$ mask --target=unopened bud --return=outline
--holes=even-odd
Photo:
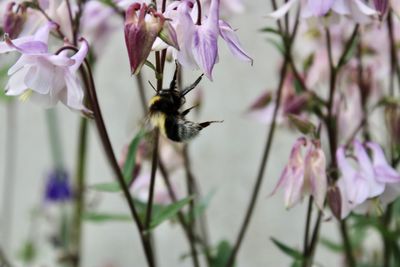
[[[156,12],[153,8],[149,7],[145,4],[134,3],[126,10],[125,27],[125,38],[132,74],[138,74],[151,51],[154,42],[163,28],[165,19],[162,14]]]
[[[329,187],[327,194],[327,198],[328,204],[332,212],[332,213],[337,219],[341,220],[341,209],[342,205],[341,194],[339,188],[336,186],[332,187]]]
[[[4,32],[8,34],[11,39],[14,39],[18,37],[18,36],[22,31],[24,24],[26,20],[26,10],[24,6],[20,5],[17,7],[15,11],[14,10],[15,4],[16,6],[15,2],[11,2],[7,5],[7,9],[4,18],[3,24],[3,28]]]

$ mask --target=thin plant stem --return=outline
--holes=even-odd
[[[346,220],[341,220],[340,223],[341,235],[345,249],[346,257],[347,262],[346,262],[348,267],[352,267],[356,266],[355,260],[353,255],[352,252],[352,248],[351,243],[349,238],[347,229]]]
[[[73,217],[72,226],[72,234],[71,238],[73,249],[73,267],[79,267],[81,262],[82,224],[82,217],[84,210],[84,204],[85,200],[84,196],[85,178],[87,155],[88,129],[87,122],[87,118],[81,118],[80,123],[79,136],[78,141],[77,164],[75,176],[75,183],[74,196],[75,200]]]
[[[177,217],[180,224],[184,232],[190,246],[191,252],[195,251],[195,243],[198,242],[204,247],[204,251],[207,257],[208,262],[211,262],[211,257],[208,252],[208,245],[201,240],[197,237],[193,235],[188,229],[188,225],[186,224],[185,217],[182,211],[178,211]],[[169,175],[165,166],[161,158],[158,156],[158,166],[162,175],[162,177],[166,185],[168,193],[170,197],[173,202],[177,202],[178,200],[170,181]],[[148,111],[147,102],[143,99],[145,99],[145,89],[141,72],[136,76],[137,80],[137,83],[141,100],[141,104],[144,116]],[[192,257],[193,259],[193,254]]]
[[[143,114],[147,114],[147,100],[144,88],[144,85],[142,73],[141,72],[136,75],[136,80],[139,91],[140,101],[141,101],[141,105],[143,112]]]
[[[342,54],[336,67],[334,66],[332,52],[330,30],[326,29],[327,50],[328,54],[330,69],[330,89],[328,105],[328,116],[326,120],[326,125],[328,129],[328,136],[330,148],[331,160],[331,165],[332,169],[337,169],[337,164],[335,155],[337,148],[337,138],[336,119],[334,116],[333,112],[334,96],[336,88],[336,84],[337,74],[340,68],[344,65],[346,56],[352,45],[357,35],[358,30],[359,26],[357,24],[352,34],[345,46],[344,52]],[[344,245],[346,254],[347,263],[349,267],[355,266],[355,260],[352,252],[352,248],[348,236],[346,224],[343,219],[340,223],[340,230]],[[337,179],[335,172],[334,172],[331,183]]]
[[[10,242],[13,222],[14,198],[14,193],[16,177],[15,175],[16,151],[17,151],[16,147],[17,127],[16,104],[12,99],[8,104],[7,102],[6,111],[7,116],[5,129],[6,131],[6,140],[4,148],[5,148],[4,152],[5,154],[4,181],[2,197],[2,203],[1,216],[2,220],[0,220],[1,232],[1,237],[0,244],[6,248],[10,248]]]
[[[3,267],[12,267],[12,265],[10,261],[7,257],[5,252],[2,248],[1,246],[0,248],[0,266]]]
[[[308,265],[308,257],[309,257],[308,253],[309,235],[312,212],[313,202],[313,198],[311,195],[309,198],[307,212],[305,230],[304,240],[303,249],[303,262],[302,266],[305,267],[309,266]]]
[[[153,137],[154,142],[153,147],[152,160],[151,177],[150,181],[149,194],[147,204],[146,214],[145,225],[145,229],[150,229],[152,211],[154,196],[155,180],[158,162],[158,154],[159,140],[159,136],[160,132],[158,127],[156,127],[153,134],[154,134],[154,139]]]
[[[109,138],[98,101],[93,76],[91,70],[90,65],[86,59],[85,64],[89,83],[88,90],[89,101],[93,110],[95,122],[99,133],[102,144],[111,167],[116,176],[117,181],[122,189],[124,196],[127,202],[132,216],[138,229],[140,238],[146,257],[147,262],[150,267],[154,267],[155,265],[153,257],[153,253],[150,242],[146,237],[145,230],[135,206],[133,199],[131,195],[127,184],[124,178],[115,156],[110,139]],[[86,73],[84,70],[83,73]]]
[[[71,32],[73,40],[72,40],[74,45],[76,46],[77,44],[77,36],[76,32],[75,25],[73,18],[72,9],[71,5],[70,0],[66,0],[67,6],[68,16],[70,21],[71,27]]]
[[[235,242],[231,253],[225,266],[228,267],[233,267],[236,257],[241,245],[249,225],[256,203],[261,187],[268,158],[272,144],[276,126],[276,121],[279,107],[280,107],[284,81],[286,77],[288,66],[288,58],[286,57],[280,72],[280,79],[277,92],[278,96],[276,102],[273,114],[272,121],[270,128],[267,135],[266,143],[263,154],[261,162],[256,179],[255,184],[253,188],[250,200],[245,216],[237,238]]]
[[[185,165],[186,178],[187,192],[188,196],[193,196],[195,200],[194,179],[191,170],[188,152],[188,148],[186,143],[183,149],[184,167]],[[194,207],[195,202],[191,201],[189,205],[189,213],[188,211],[189,216],[188,231],[190,232],[190,236],[194,236],[195,228],[196,226],[195,221],[196,223],[195,216],[195,205]],[[200,266],[195,246],[191,246],[192,251],[191,252],[193,259],[194,265],[195,267],[199,267]]]
[[[390,240],[382,234],[383,244],[384,244],[383,249],[383,267],[390,267],[392,251],[392,246]],[[384,215],[382,219],[382,223],[384,227],[384,229],[389,229],[390,225],[393,215],[393,203],[392,203],[390,204],[389,204]]]

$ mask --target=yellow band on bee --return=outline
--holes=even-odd
[[[166,115],[160,112],[157,112],[151,115],[151,122],[153,125],[154,126],[159,128],[162,133],[162,134],[166,135],[165,126]]]
[[[161,97],[157,95],[157,96],[152,97],[149,102],[149,106],[152,106],[153,104],[161,99]]]

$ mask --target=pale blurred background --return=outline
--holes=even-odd
[[[194,172],[204,193],[216,190],[207,213],[212,243],[216,245],[222,239],[233,241],[236,237],[248,203],[260,162],[268,128],[246,117],[245,110],[262,90],[277,88],[277,70],[280,60],[276,50],[266,42],[267,36],[259,32],[260,28],[275,24],[265,16],[270,9],[269,1],[253,0],[246,3],[247,11],[231,18],[230,23],[236,29],[243,46],[254,59],[254,66],[239,61],[230,54],[224,43],[220,42],[219,62],[214,69],[214,82],[204,79],[201,84],[204,89],[205,98],[200,120],[221,119],[225,123],[210,127],[191,143],[190,150]],[[272,236],[285,243],[301,249],[304,232],[306,202],[288,211],[284,209],[282,192],[268,198],[287,160],[290,149],[297,135],[279,127],[276,133],[256,211],[238,258],[238,267],[289,266],[291,260],[274,246],[270,240]],[[17,107],[16,133],[17,147],[16,153],[17,159],[12,215],[11,247],[5,248],[13,258],[30,231],[30,215],[33,207],[41,203],[43,182],[46,174],[52,167],[44,110],[30,103],[19,103]],[[130,136],[137,130],[142,114],[135,80],[130,75],[122,30],[114,35],[96,69],[95,76],[100,101],[104,116],[115,151],[118,155]],[[117,267],[146,266],[135,226],[128,223],[115,223],[97,224],[85,223],[83,242],[83,267],[102,267],[109,263]],[[180,261],[180,257],[189,250],[180,226],[166,223],[155,231],[159,267],[191,266],[191,260]],[[111,181],[112,175],[93,123],[91,123],[88,159],[88,184]],[[59,104],[57,111],[59,116],[66,163],[72,175],[75,167],[76,145],[79,116]],[[5,159],[7,155],[2,151],[6,144],[6,106],[0,104],[0,169],[1,173],[0,192],[3,192]],[[119,194],[102,195],[101,210],[113,212],[128,213],[127,205]],[[324,266],[340,266],[340,259],[333,254],[329,254],[323,247],[318,247],[316,260]],[[340,240],[335,219],[322,223],[321,236],[330,237],[334,240]],[[200,73],[185,71],[184,76],[185,84],[190,84]],[[167,73],[172,76],[172,64],[168,64]],[[154,92],[147,85],[147,96]],[[46,258],[46,251],[40,251],[42,257]],[[147,73],[146,80],[154,78]],[[178,173],[176,179],[184,178]]]

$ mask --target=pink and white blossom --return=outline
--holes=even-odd
[[[344,16],[350,17],[355,21],[359,23],[364,23],[369,22],[371,18],[378,15],[377,11],[360,0],[330,0],[326,1],[316,0],[289,0],[283,5],[275,11],[269,14],[270,17],[277,19],[279,19],[286,15],[289,11],[295,4],[300,2],[302,7],[302,18],[317,17],[321,17],[326,15],[331,12]]]
[[[379,204],[385,206],[399,196],[400,188],[400,174],[389,165],[381,148],[378,144],[371,142],[367,143],[366,147],[370,149],[372,153],[372,162],[369,157],[365,148],[357,139],[353,143],[355,162],[345,157],[345,153],[346,149],[342,146],[337,150],[336,155],[338,165],[341,175],[337,183],[341,196],[341,218],[346,218],[351,211],[360,212],[367,212],[369,207],[375,202],[370,199],[378,198]]]
[[[54,106],[59,100],[69,107],[76,110],[88,111],[83,104],[84,94],[77,71],[88,53],[88,44],[84,40],[81,47],[77,53],[71,57],[67,56],[68,51],[63,51],[57,55],[49,52],[48,45],[48,39],[50,31],[56,25],[48,23],[37,31],[34,36],[23,37],[12,40],[6,38],[6,41],[0,43],[0,53],[17,52],[22,55],[15,64],[9,69],[8,74],[10,77],[6,87],[6,94],[14,96],[18,95],[22,95],[40,103],[48,107]]]
[[[284,189],[285,193],[284,200],[286,208],[290,208],[301,201],[305,195],[312,195],[316,204],[319,209],[323,210],[327,189],[326,162],[325,155],[320,146],[319,141],[308,141],[304,138],[299,138],[293,146],[288,163],[284,169],[278,183],[272,193],[273,194],[280,188]],[[302,150],[306,149],[306,154],[303,155]]]

